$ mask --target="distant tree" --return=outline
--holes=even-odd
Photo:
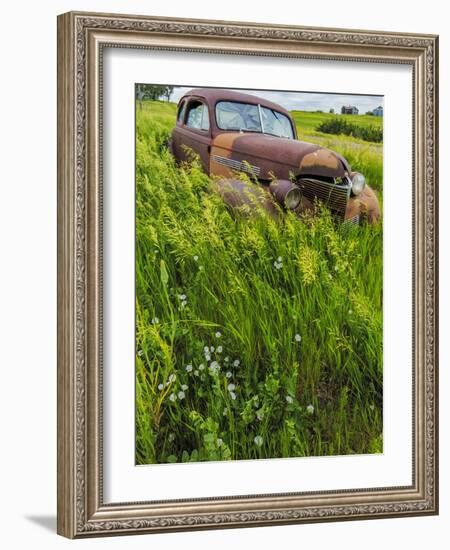
[[[167,98],[168,102],[173,91],[173,86],[154,85],[144,84],[138,84],[136,87],[136,99],[140,102],[140,107],[142,110],[142,102],[144,99],[157,100],[163,96]]]
[[[373,116],[373,112],[372,111],[368,111],[364,114],[371,116]]]
[[[335,112],[334,108],[330,108],[329,113],[334,114]]]

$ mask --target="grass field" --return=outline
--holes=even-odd
[[[382,452],[382,225],[354,227],[336,225],[326,212],[303,223],[289,213],[279,223],[262,213],[246,219],[231,215],[198,165],[177,167],[165,145],[175,121],[175,104],[147,101],[136,113],[136,456],[137,464]],[[331,136],[314,131],[321,114],[294,112],[300,138],[328,146],[345,155],[356,168],[366,174],[369,184],[382,193],[382,146],[340,136]]]

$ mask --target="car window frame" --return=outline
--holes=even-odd
[[[184,119],[183,124],[184,128],[189,131],[196,132],[202,135],[211,135],[212,127],[211,123],[212,121],[208,102],[204,98],[193,96],[188,99],[184,115]],[[209,129],[196,128],[188,125],[187,123],[190,107],[192,103],[201,103],[206,109],[208,117]]]

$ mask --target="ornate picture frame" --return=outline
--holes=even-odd
[[[224,528],[309,522],[350,520],[438,514],[438,225],[438,36],[244,23],[69,12],[58,17],[58,533],[69,538],[214,528]],[[146,502],[103,502],[103,378],[102,345],[103,308],[102,189],[103,182],[102,123],[103,52],[105,47],[229,54],[243,54],[280,58],[322,59],[410,65],[413,77],[413,181],[412,236],[413,262],[412,393],[413,397],[412,440],[412,485],[353,489],[196,499],[153,500],[150,493]]]

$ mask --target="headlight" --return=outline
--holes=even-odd
[[[294,184],[288,180],[275,180],[269,184],[269,188],[272,194],[276,198],[277,202],[283,205],[288,209],[294,210],[300,203],[302,196],[301,190]]]
[[[351,182],[352,180],[352,186],[351,190],[354,196],[355,195],[356,196],[360,194],[363,190],[365,186],[365,177],[360,173],[356,172],[352,174]]]

